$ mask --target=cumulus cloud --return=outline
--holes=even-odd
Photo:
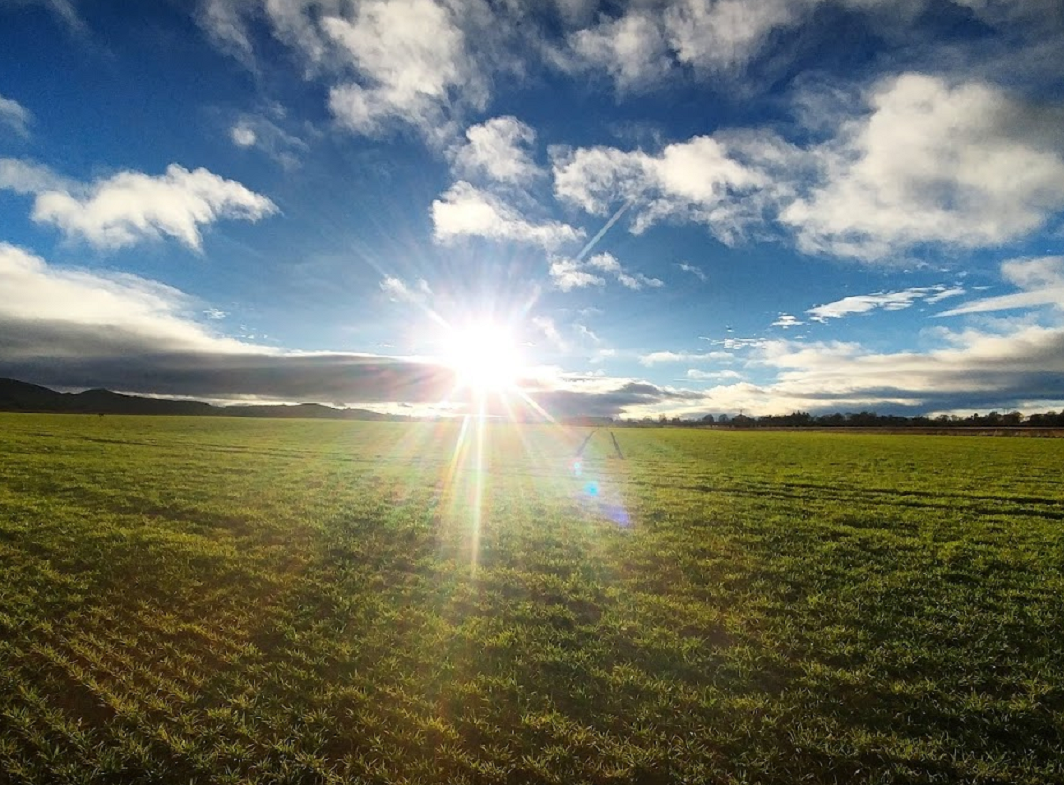
[[[652,84],[665,76],[672,67],[660,21],[644,9],[634,9],[620,17],[613,19],[603,19],[596,25],[573,32],[569,35],[567,43],[574,59],[566,64],[571,68],[582,66],[604,70],[620,89]]]
[[[137,172],[122,172],[90,184],[72,183],[41,166],[0,158],[0,187],[36,197],[31,215],[35,222],[53,225],[68,237],[83,240],[98,248],[115,249],[129,246],[143,240],[170,236],[196,250],[201,248],[201,227],[222,219],[258,220],[276,212],[276,206],[267,198],[234,181],[225,179],[203,168],[190,171],[172,163],[163,175],[153,176]]]
[[[556,220],[529,221],[515,208],[493,193],[478,188],[465,181],[458,181],[432,204],[431,210],[436,240],[446,243],[462,237],[476,236],[501,241],[512,241],[533,244],[550,250],[583,237],[583,231]]]
[[[555,194],[558,199],[578,206],[590,213],[604,215],[619,201],[631,203],[635,216],[630,230],[637,234],[663,219],[704,223],[720,240],[731,245],[743,237],[750,227],[762,223],[771,204],[780,200],[790,184],[775,171],[797,159],[793,148],[775,135],[759,132],[702,136],[665,146],[659,154],[600,147],[556,151],[553,168]]]
[[[372,0],[359,6],[353,19],[330,17],[323,22],[323,28],[329,38],[342,49],[362,77],[361,81],[337,85],[330,92],[330,107],[340,122],[358,133],[377,135],[389,120],[396,119],[428,127],[460,91],[482,107],[484,95],[477,96],[475,86],[480,84],[480,76],[467,49],[464,34],[447,5],[429,0]]]
[[[29,128],[33,120],[33,116],[26,108],[16,101],[0,94],[0,127],[5,127],[18,136],[25,138],[29,136]]]
[[[481,176],[496,182],[516,184],[526,184],[540,174],[540,169],[533,161],[529,149],[535,141],[536,135],[533,128],[511,116],[504,116],[491,119],[466,129],[466,143],[455,152],[455,168],[461,175],[474,177]]]
[[[983,82],[954,82],[943,77],[909,73],[874,84],[863,110],[836,115],[834,137],[800,147],[762,129],[732,129],[669,144],[656,153],[602,146],[553,150],[554,196],[591,214],[607,215],[617,203],[631,204],[631,231],[637,234],[663,220],[704,223],[719,240],[732,245],[751,236],[780,238],[791,233],[803,252],[886,262],[917,247],[933,244],[965,249],[999,246],[1028,236],[1064,209],[1064,107],[1031,102]]]
[[[679,61],[703,72],[717,73],[744,65],[758,53],[772,30],[792,25],[802,18],[816,2],[812,0],[764,0],[752,3],[741,0],[682,0],[668,6],[664,15],[664,25],[670,45]]]
[[[442,145],[453,131],[452,125],[464,106],[482,110],[489,91],[488,69],[477,59],[494,51],[481,36],[475,53],[469,44],[471,37],[493,32],[489,11],[479,1],[461,4],[432,0],[369,0],[356,4],[338,0],[201,0],[198,21],[218,46],[252,68],[257,68],[253,27],[263,21],[275,39],[290,47],[304,61],[305,76],[322,78],[327,86],[329,107],[340,126],[360,135],[383,136],[402,126],[413,126],[429,139]],[[498,34],[505,24],[500,21],[493,31]]]
[[[1064,108],[1037,104],[1010,95],[998,87],[976,82],[953,83],[941,77],[911,73],[876,84],[868,98],[870,112],[844,122],[835,139],[811,150],[823,173],[822,182],[808,195],[793,201],[781,211],[781,221],[795,229],[801,249],[874,260],[926,243],[941,243],[965,249],[1001,245],[1042,227],[1050,216],[1064,208]]]

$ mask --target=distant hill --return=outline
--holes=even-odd
[[[356,420],[405,420],[412,419],[401,415],[390,415],[357,408],[336,408],[314,403],[306,403],[295,405],[246,405],[216,406],[202,401],[161,399],[122,394],[103,389],[92,389],[77,393],[61,393],[45,387],[7,378],[0,378],[0,411],[46,413],[118,414],[157,415],[266,417]]]

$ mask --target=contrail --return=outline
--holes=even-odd
[[[620,207],[600,230],[591,239],[575,257],[575,261],[581,261],[593,248],[632,204],[632,200],[629,200]]]

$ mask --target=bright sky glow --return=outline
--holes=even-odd
[[[452,330],[446,341],[444,361],[456,369],[459,386],[470,390],[479,397],[489,393],[505,393],[515,388],[524,369],[519,350],[505,328],[489,321],[480,321]]]

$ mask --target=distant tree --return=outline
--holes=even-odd
[[[727,424],[731,421],[727,414],[721,414],[716,421],[720,424]]]
[[[733,427],[740,427],[747,428],[752,427],[757,423],[754,419],[748,416],[740,414],[730,420]]]
[[[711,424],[715,422],[714,415],[710,414],[706,414],[701,418],[701,422]]]

